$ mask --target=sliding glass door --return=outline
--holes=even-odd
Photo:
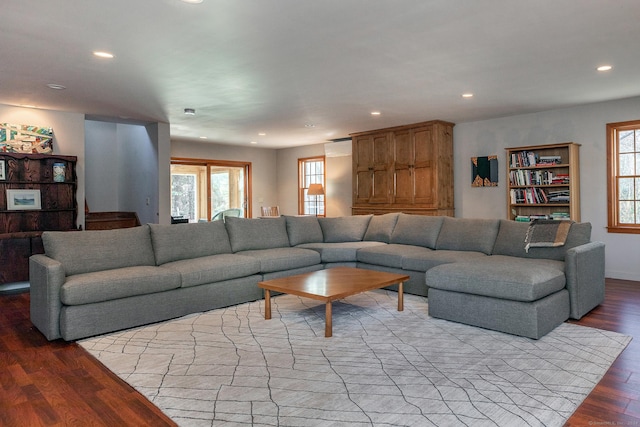
[[[171,170],[171,215],[174,220],[186,220],[194,222],[222,219],[227,216],[248,217],[250,210],[250,163],[192,159],[172,159]]]

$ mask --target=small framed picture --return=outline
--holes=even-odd
[[[6,189],[7,201],[7,210],[41,210],[41,199],[40,190],[36,189]]]
[[[5,160],[0,160],[0,180],[6,180],[5,164]]]

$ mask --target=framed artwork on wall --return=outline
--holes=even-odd
[[[41,210],[41,197],[39,189],[6,189],[7,203],[7,210]]]
[[[0,180],[6,180],[6,174],[5,170],[6,164],[5,160],[0,160]]]
[[[498,159],[496,154],[491,156],[475,157],[471,157],[472,169],[472,187],[493,187],[498,186]]]

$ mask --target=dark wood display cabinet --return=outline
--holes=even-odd
[[[63,155],[4,153],[0,152],[0,291],[8,288],[10,284],[29,282],[28,260],[31,255],[43,252],[41,234],[45,230],[66,231],[76,229],[77,213],[76,189],[77,191],[76,157]]]

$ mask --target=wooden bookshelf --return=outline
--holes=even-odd
[[[553,219],[569,219],[580,222],[580,200],[579,149],[580,145],[572,142],[554,144],[516,147],[506,147],[507,157],[507,219],[527,221],[538,218]]]

